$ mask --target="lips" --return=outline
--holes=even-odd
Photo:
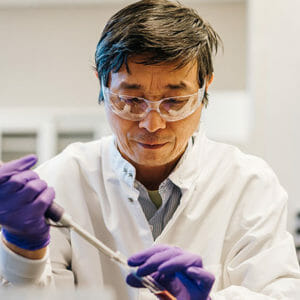
[[[154,144],[147,144],[138,142],[139,145],[146,149],[159,149],[163,147],[163,146],[167,144],[168,143]]]

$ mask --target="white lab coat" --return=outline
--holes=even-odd
[[[252,299],[300,299],[300,274],[292,237],[286,230],[286,218],[287,196],[273,172],[263,160],[240,152],[237,148],[209,140],[200,129],[193,146],[189,147],[170,177],[182,190],[181,202],[175,213],[159,237],[154,242],[149,225],[138,201],[138,193],[134,186],[135,169],[123,159],[115,147],[113,137],[106,137],[94,142],[73,144],[60,154],[38,168],[38,174],[56,189],[56,199],[78,223],[112,248],[128,256],[157,244],[175,245],[199,255],[203,258],[204,267],[215,275],[216,279],[211,296],[213,300]],[[65,287],[77,285],[79,287],[108,285],[113,287],[117,293],[118,299],[155,299],[146,290],[129,288],[125,283],[125,274],[120,267],[101,254],[75,233],[63,230],[52,229],[52,238],[50,250],[51,265],[45,266],[45,259],[32,265],[32,261],[22,258],[22,262],[15,263],[20,257],[11,253],[1,245],[1,256],[14,263],[16,270],[12,271],[2,266],[2,276],[13,283],[24,280],[24,270],[31,268],[31,284]]]

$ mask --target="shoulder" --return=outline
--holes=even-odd
[[[277,178],[274,172],[267,162],[261,158],[254,155],[243,153],[238,147],[231,145],[223,143],[217,142],[207,139],[207,144],[205,156],[206,157],[206,161],[210,161],[211,163],[218,172],[225,174],[230,175],[230,174],[243,177],[259,177],[263,179]]]
[[[198,182],[202,189],[202,194],[207,195],[211,201],[219,211],[223,211],[223,217],[230,216],[230,232],[244,232],[252,228],[263,228],[267,219],[269,223],[276,222],[281,218],[285,218],[288,196],[285,190],[281,185],[275,173],[265,160],[253,155],[245,154],[236,147],[231,145],[215,142],[208,139],[207,144],[205,158],[207,162],[204,168],[202,176],[202,180]]]
[[[113,138],[112,136],[105,136],[98,140],[83,143],[81,142],[76,142],[69,145],[61,152],[58,156],[60,155],[66,157],[78,157],[82,158],[86,155],[90,154],[94,156],[97,155],[99,156],[101,153],[101,149],[106,146],[110,144]]]
[[[281,185],[274,171],[265,160],[256,156],[244,153],[235,146],[210,141],[211,152],[218,153],[215,165],[215,171],[214,173],[220,185],[220,188],[228,193],[230,199],[237,205],[240,217],[246,212],[255,215],[264,215],[266,211],[282,210],[286,205],[288,196],[285,190]]]
[[[177,176],[188,185],[194,182],[198,189],[206,189],[211,187],[213,191],[220,191],[230,193],[234,193],[246,185],[248,189],[255,188],[254,185],[279,185],[277,177],[270,166],[262,159],[256,156],[244,153],[235,146],[228,144],[215,141],[208,139],[202,129],[195,137],[195,141],[193,145],[189,150],[176,171],[179,175]]]
[[[202,167],[203,169],[202,179],[205,183],[207,185],[213,186],[218,189],[231,194],[231,198],[239,202],[247,198],[256,198],[249,202],[253,203],[258,202],[264,197],[269,199],[269,201],[276,200],[280,201],[287,199],[287,194],[279,182],[278,178],[272,169],[266,161],[256,156],[244,153],[235,146],[217,142],[207,139]]]
[[[60,174],[67,173],[70,175],[80,169],[92,170],[96,168],[100,161],[103,154],[103,149],[111,144],[113,137],[109,136],[97,140],[85,143],[79,142],[73,143],[69,145],[60,153],[51,159],[45,162],[39,166],[36,170],[40,175],[48,176],[51,174]]]

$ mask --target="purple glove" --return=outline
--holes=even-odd
[[[209,294],[215,280],[214,275],[203,269],[202,260],[198,255],[189,253],[177,247],[173,247],[165,245],[158,245],[132,256],[128,260],[128,264],[134,267],[139,266],[136,274],[141,277],[148,275],[150,275],[159,283],[163,286],[174,296],[179,300],[210,300]],[[133,275],[128,275],[126,280],[128,284],[134,287],[143,287],[139,280]]]
[[[2,233],[7,241],[21,248],[29,250],[35,250],[40,249],[48,245],[50,240],[49,226],[45,221],[44,214],[53,201],[55,194],[54,189],[47,186],[46,182],[40,179],[37,173],[29,169],[38,161],[36,155],[30,155],[20,159],[3,164],[0,168],[0,223],[2,226]]]

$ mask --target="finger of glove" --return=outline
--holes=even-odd
[[[40,179],[35,179],[26,183],[24,187],[18,191],[8,194],[5,197],[2,193],[1,198],[2,198],[0,204],[0,218],[2,219],[4,214],[10,213],[16,210],[21,209],[26,205],[34,200],[41,192],[47,188],[47,186],[46,182]]]
[[[11,232],[18,231],[26,233],[26,234],[34,232],[41,232],[45,231],[46,224],[44,216],[45,212],[52,203],[55,197],[55,193],[53,187],[47,187],[32,203],[25,204],[17,209],[13,210],[1,215],[0,218],[1,224],[5,225],[10,233]]]
[[[141,279],[138,279],[136,275],[132,273],[130,274],[126,277],[126,280],[127,284],[131,286],[136,288],[140,288],[144,287],[140,280]]]
[[[177,256],[170,259],[166,261],[158,267],[158,271],[167,275],[169,274],[173,274],[173,273],[186,270],[189,267],[193,266],[198,267],[202,267],[203,265],[201,257],[197,255],[188,253],[184,253],[182,254]]]
[[[131,273],[126,277],[126,281],[130,286],[138,288],[145,287],[141,281],[139,276],[134,272],[132,273]],[[160,277],[160,276],[159,272],[154,272],[156,273],[151,274],[151,278],[152,276],[154,280],[158,282]]]
[[[0,184],[4,182],[11,176],[21,171],[27,170],[29,169],[36,164],[37,160],[37,158],[35,155],[31,154],[31,155],[26,156],[16,160],[11,161],[2,165],[0,169]]]
[[[144,251],[142,251],[136,254],[129,257],[128,261],[128,265],[133,266],[138,266],[142,264],[150,257],[154,254],[157,253],[162,252],[172,247],[165,245],[157,245],[155,246],[150,248]]]
[[[19,200],[18,202],[17,200],[18,205],[21,205],[32,202],[35,198],[41,194],[47,187],[47,183],[43,180],[39,179],[35,179],[30,181],[25,184],[24,188],[15,193],[17,194],[16,195]]]
[[[37,212],[44,216],[44,215],[46,211],[53,202],[55,198],[55,192],[54,188],[50,187],[47,187],[46,189],[42,191],[34,201],[32,205],[33,209]]]
[[[198,286],[196,282],[190,279],[186,274],[179,272],[180,273],[176,273],[177,280],[178,279],[182,282],[177,285],[182,287],[178,289],[177,290],[177,294],[175,291],[176,298],[179,300],[191,299],[204,300],[209,300],[209,298],[208,298],[211,288],[203,289]]]
[[[201,289],[211,289],[215,280],[215,276],[210,272],[202,268],[193,266],[188,268],[187,268],[186,272],[187,276],[197,282],[197,283]]]
[[[55,197],[55,192],[53,188],[49,187],[39,194],[39,195],[33,202],[29,204],[23,212],[27,214],[27,219],[24,223],[25,227],[26,225],[29,230],[31,230],[31,227],[35,226],[34,231],[39,232],[42,234],[49,226],[46,222],[45,218],[44,216],[46,211],[52,203]]]
[[[8,197],[9,192],[10,193],[15,192],[23,188],[26,183],[32,180],[37,179],[39,178],[38,174],[31,170],[27,170],[16,174],[11,176],[7,182],[3,183],[2,182],[0,193],[3,197]]]
[[[160,268],[158,267],[163,264],[167,261],[174,257],[181,255],[183,253],[181,249],[176,247],[172,247],[165,250],[166,251],[159,252],[154,254],[150,257],[138,268],[137,273],[138,276],[145,276],[150,274],[156,271]]]

